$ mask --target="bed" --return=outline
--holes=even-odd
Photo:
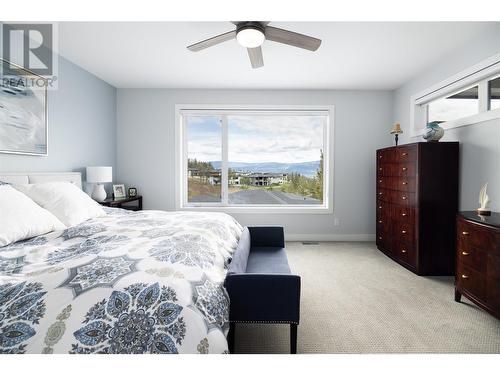
[[[0,248],[0,353],[228,353],[227,341],[229,300],[223,284],[231,257],[238,244],[243,229],[231,216],[221,213],[147,211],[132,212],[114,208],[105,208],[106,215],[88,220],[78,225],[11,244]],[[34,180],[32,175],[2,174],[0,180],[12,183],[43,181],[71,181],[81,186],[80,174],[38,174]]]

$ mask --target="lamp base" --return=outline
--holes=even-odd
[[[105,192],[104,185],[100,184],[96,184],[94,187],[91,197],[95,200],[99,202],[103,202],[107,197],[106,190]]]

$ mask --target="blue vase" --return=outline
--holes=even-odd
[[[442,122],[440,121],[435,121],[427,124],[423,137],[427,142],[437,142],[443,137],[444,133],[444,129],[438,125]]]

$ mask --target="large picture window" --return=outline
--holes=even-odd
[[[179,201],[181,207],[215,207],[285,209],[328,209],[330,205],[328,174],[329,158],[330,109],[220,109],[179,109],[179,115],[181,131],[180,142],[180,178],[181,184]]]

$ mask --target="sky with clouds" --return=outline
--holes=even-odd
[[[295,163],[320,160],[320,151],[323,147],[323,133],[326,126],[327,115],[244,115],[242,116],[228,116],[228,150],[230,162],[244,162],[251,163],[272,162]],[[187,121],[188,145],[188,157],[203,161],[221,161],[221,139],[222,139],[220,118],[216,116],[188,116]]]
[[[430,103],[429,106],[429,116],[428,121],[449,121],[473,115],[479,113],[479,104],[478,99],[463,99],[443,98]]]

